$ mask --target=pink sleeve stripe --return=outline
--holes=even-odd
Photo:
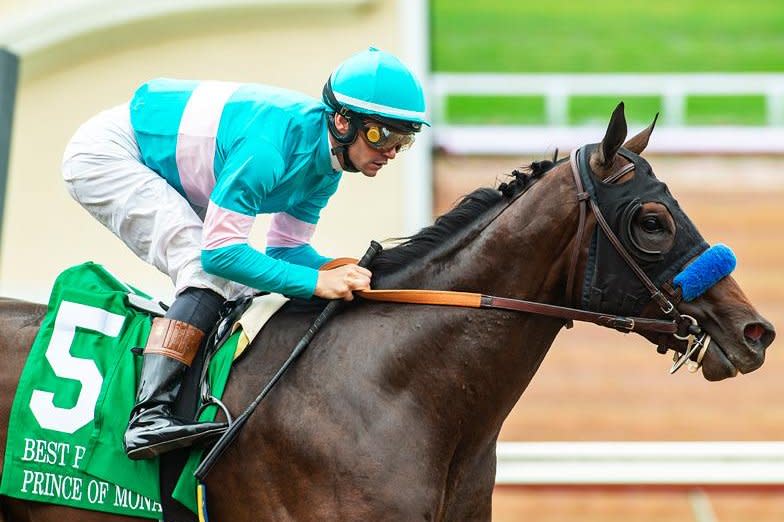
[[[286,213],[276,213],[273,216],[270,228],[267,234],[267,247],[295,247],[309,243],[316,229],[316,225],[298,219]]]
[[[179,127],[176,149],[176,160],[181,184],[190,202],[201,207],[206,207],[215,184],[214,162],[217,132],[224,105],[240,84],[231,82],[204,81],[197,86],[191,95],[185,107]]]
[[[219,207],[210,201],[206,211],[202,236],[202,249],[211,250],[236,244],[243,244],[248,242],[248,237],[256,217],[249,216]]]

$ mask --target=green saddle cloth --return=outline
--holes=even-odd
[[[132,461],[123,452],[123,436],[134,401],[142,360],[131,352],[132,347],[144,346],[150,330],[152,314],[128,303],[150,299],[144,293],[121,282],[100,265],[89,262],[66,270],[56,280],[45,317],[22,372],[11,411],[0,493],[11,497],[124,515],[157,519],[161,517],[157,460]],[[237,333],[213,356],[208,375],[213,396],[221,397],[228,377],[238,338]],[[192,475],[203,452],[194,449],[174,492],[176,499],[196,513],[196,482]],[[201,414],[201,420],[214,420],[218,408],[211,406]]]

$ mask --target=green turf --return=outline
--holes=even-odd
[[[692,96],[687,99],[687,123],[699,125],[760,125],[765,123],[766,115],[765,99],[761,96]]]
[[[679,72],[784,72],[784,2],[780,0],[658,0],[654,2],[635,0],[574,1],[554,0],[535,2],[527,0],[431,0],[432,65],[435,72],[524,72],[528,73]],[[544,123],[544,103],[540,97],[451,97],[446,104],[449,121],[457,123]],[[764,101],[761,97],[730,96],[688,98],[686,119],[689,124],[759,124],[764,122]],[[582,123],[607,119],[608,109],[618,103],[615,97],[588,97],[571,99],[569,115],[571,123]],[[634,120],[646,121],[661,107],[657,97],[625,98],[628,112]]]
[[[545,123],[545,117],[544,98],[536,96],[515,97],[497,96],[453,96],[448,99],[446,107],[446,114],[449,121],[460,124],[514,124],[541,125]]]
[[[575,96],[570,99],[569,112],[570,123],[579,125],[590,124],[602,126],[607,124],[610,115],[621,98],[625,103],[625,113],[629,125],[646,126],[652,121],[656,113],[662,111],[659,97],[643,96],[608,96],[604,97],[592,96]]]
[[[464,72],[651,72],[784,71],[784,4],[779,0],[655,0],[607,0],[591,1],[557,0],[540,1],[520,0],[431,0],[432,65],[435,71]]]
[[[452,96],[446,102],[446,120],[454,124],[473,125],[547,125],[544,98],[533,96],[519,97],[503,96]],[[685,123],[693,125],[762,125],[766,123],[765,99],[760,96],[694,96],[687,98]],[[648,125],[657,112],[662,113],[662,105],[659,97],[639,96],[575,96],[569,100],[568,123],[574,125],[605,125],[609,115],[620,100],[625,101],[627,119],[630,125]]]

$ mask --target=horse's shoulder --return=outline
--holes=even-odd
[[[0,358],[3,362],[2,379],[3,386],[9,386],[8,376],[14,376],[18,378],[38,330],[47,310],[47,306],[27,301],[3,297],[0,297]],[[12,391],[17,386],[14,378],[12,387],[4,389],[0,386],[0,397],[13,397]],[[11,405],[0,400],[0,410]],[[5,446],[4,441],[1,446]]]
[[[0,296],[0,331],[4,330],[9,327],[22,328],[28,326],[39,326],[45,315],[47,310],[47,305],[22,300]]]

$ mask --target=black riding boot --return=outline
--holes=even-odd
[[[124,446],[128,457],[135,460],[150,458],[178,448],[204,445],[216,439],[226,428],[226,423],[208,422],[198,422],[174,416],[172,410],[182,387],[183,377],[203,344],[205,334],[217,320],[222,298],[210,290],[188,288],[180,294],[164,317],[155,319],[144,352],[143,366],[136,401],[124,439]]]

